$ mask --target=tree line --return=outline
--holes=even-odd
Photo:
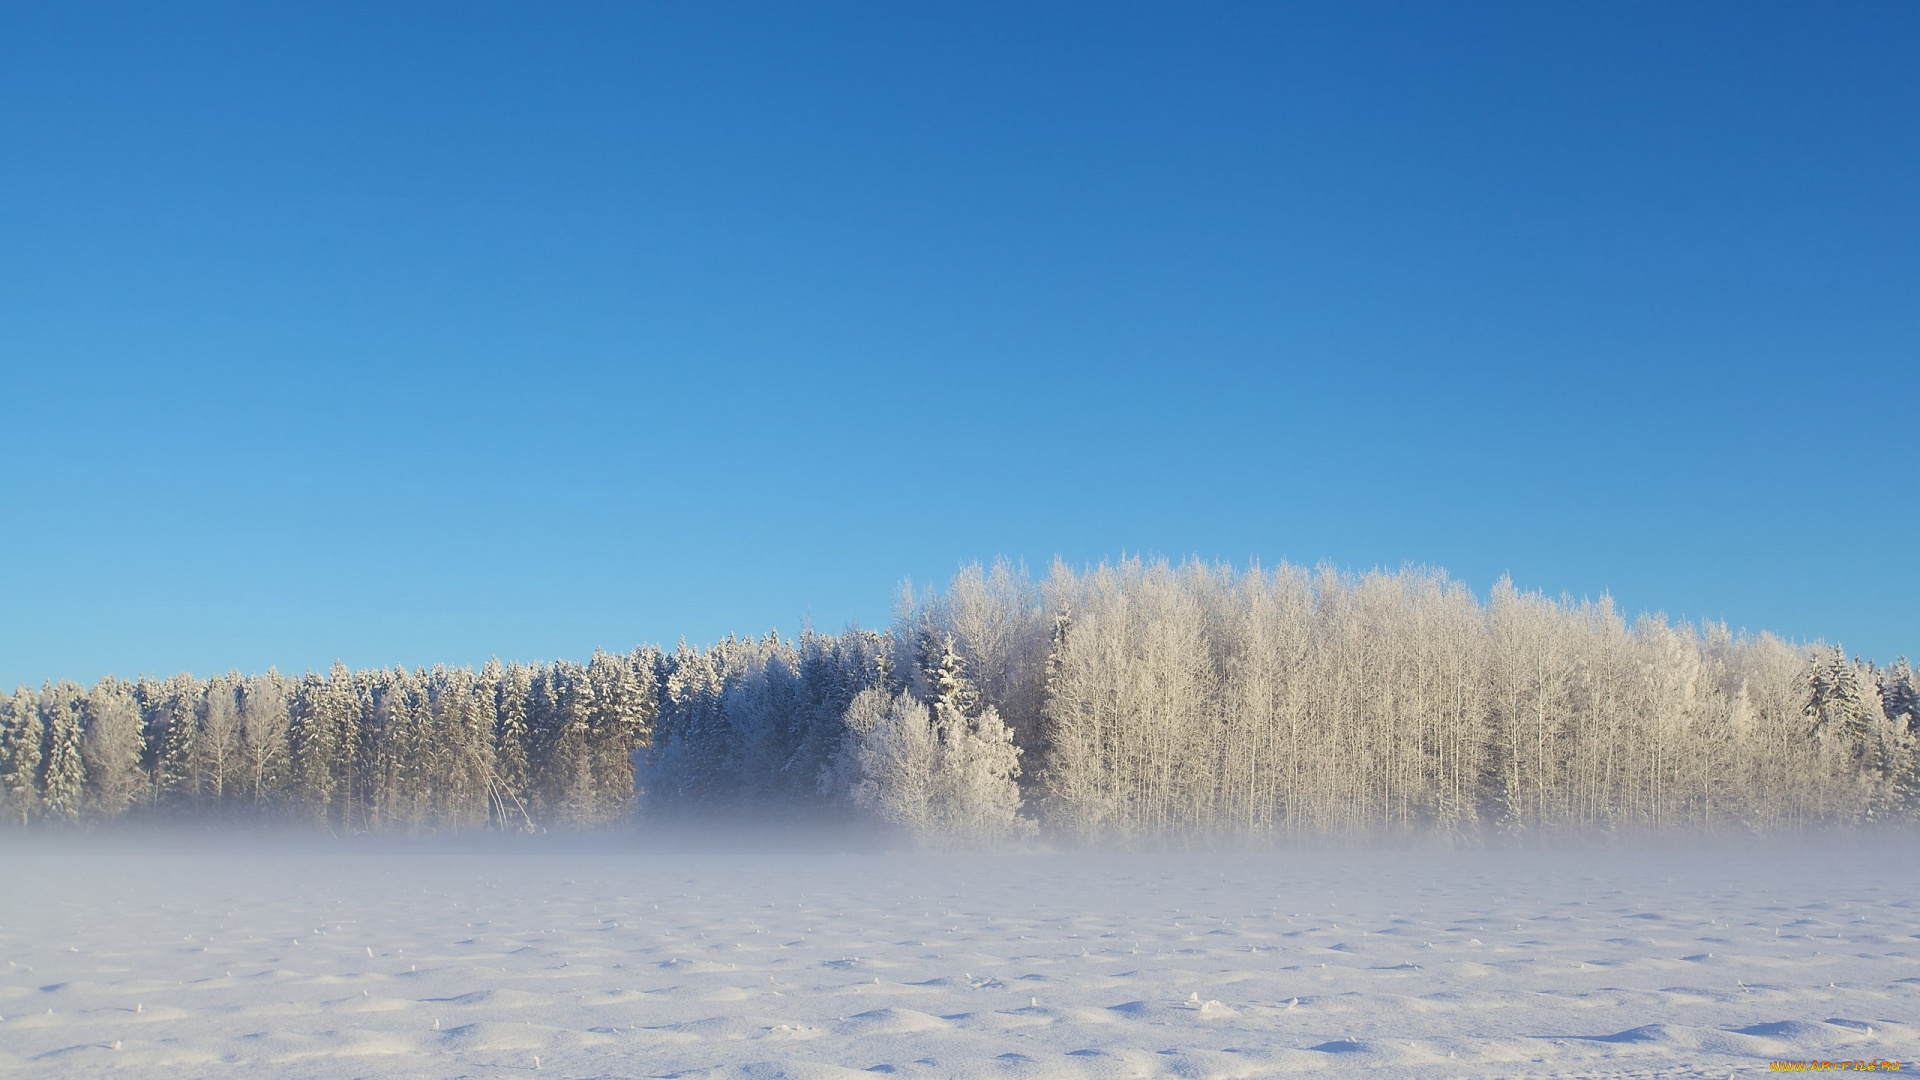
[[[131,815],[308,819],[350,829],[575,826],[610,822],[626,815],[634,805],[634,751],[645,743],[654,716],[653,679],[658,651],[644,649],[622,656],[597,653],[588,664],[488,664],[477,672],[460,668],[350,670],[338,663],[326,674],[146,678],[130,682],[109,676],[88,689],[65,681],[0,696],[0,796],[7,819],[14,823],[104,821]]]
[[[1436,570],[1348,574],[1283,565],[1273,570],[1133,559],[1076,569],[1057,564],[1038,582],[1009,564],[967,567],[943,590],[905,591],[889,629],[742,638],[550,664],[278,674],[53,683],[0,696],[0,807],[13,823],[105,821],[131,814],[270,817],[358,829],[597,827],[639,815],[655,820],[776,815],[876,822],[936,842],[976,842],[1043,832],[1063,837],[1276,839],[1411,831],[1768,828],[1908,817],[1920,811],[1920,684],[1905,659],[1883,669],[1828,647],[1618,614],[1609,601],[1556,600],[1500,582],[1483,601]]]

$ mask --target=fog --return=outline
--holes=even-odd
[[[1598,843],[1423,850],[1403,844],[1303,850],[1154,852],[1110,850],[909,851],[878,833],[764,828],[432,839],[194,830],[15,836],[0,848],[0,1068],[32,1076],[490,1076],[536,1070],[560,1076],[839,1076],[874,1071],[923,1076],[1240,1076],[1299,1071],[1409,1076],[1724,1075],[1777,1060],[1919,1057],[1920,843],[1896,830],[1766,839],[1667,835],[1654,844]]]

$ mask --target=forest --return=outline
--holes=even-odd
[[[0,694],[0,809],[11,826],[86,826],[120,819],[269,821],[358,831],[598,829],[624,822],[764,819],[866,822],[936,846],[1010,840],[1200,842],[1351,836],[1794,828],[1910,818],[1920,811],[1920,684],[1905,658],[1882,668],[1829,646],[1619,614],[1609,602],[1549,598],[1500,581],[1484,599],[1436,569],[1363,572],[1126,559],[1034,577],[1006,562],[965,567],[944,589],[903,590],[888,629],[728,638],[710,645],[595,653],[588,661],[448,667],[103,679],[90,687],[62,681]]]

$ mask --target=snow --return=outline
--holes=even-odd
[[[1233,1077],[1297,1073],[1423,1077],[1719,1077],[1766,1070],[1769,1060],[1920,1058],[1920,864],[1911,838],[1771,849],[1148,854],[886,854],[727,848],[664,851],[627,840],[269,845],[230,838],[137,843],[74,836],[0,846],[0,1074],[40,1077],[368,1077],[614,1076]]]

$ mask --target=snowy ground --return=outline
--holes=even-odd
[[[40,1077],[497,1077],[539,1071],[557,1077],[741,1076],[1200,1077],[1304,1073],[1422,1077],[1720,1077],[1763,1070],[1774,1059],[1920,1059],[1920,851],[1909,838],[1876,850],[1850,843],[1807,852],[1521,853],[913,856],[641,851],[618,844],[399,846],[356,841],[299,850],[66,840],[0,847],[0,1074]]]

